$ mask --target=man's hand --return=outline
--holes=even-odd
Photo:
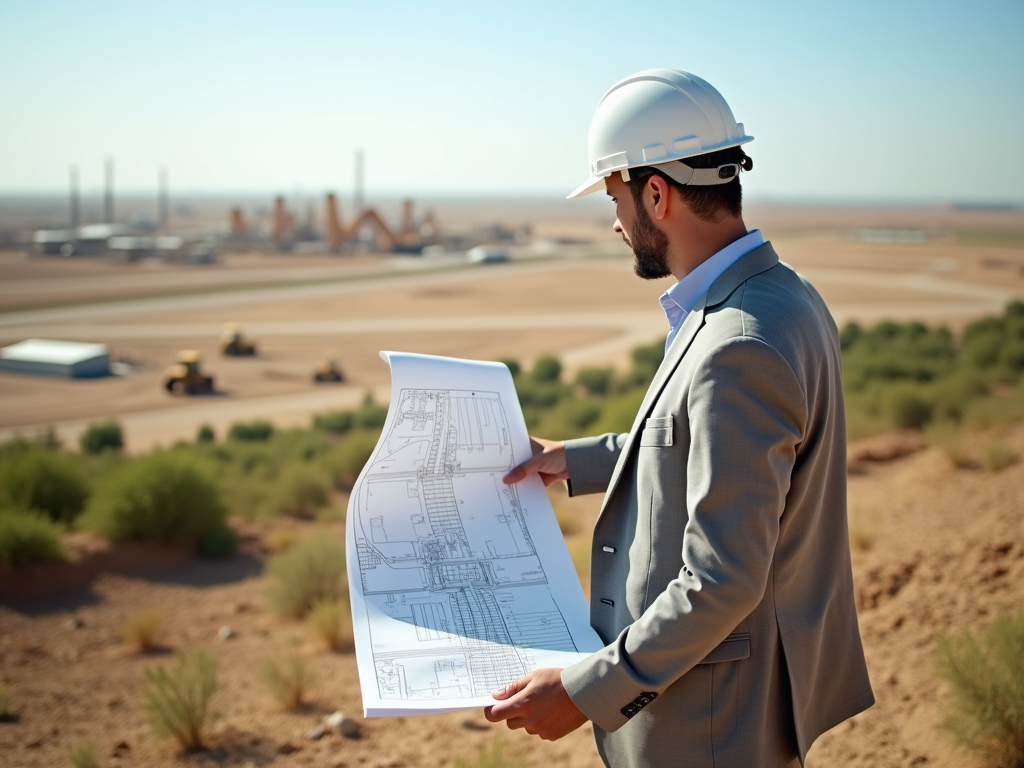
[[[485,717],[492,722],[506,721],[509,729],[525,729],[527,733],[551,741],[557,740],[583,725],[588,719],[575,705],[563,687],[560,675],[562,669],[552,668],[537,669],[493,695],[500,703],[484,708]]]
[[[502,480],[507,484],[515,484],[531,474],[537,473],[547,487],[559,480],[566,480],[569,478],[563,442],[531,437],[531,445],[533,452],[533,457],[510,471]]]

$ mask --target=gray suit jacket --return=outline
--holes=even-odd
[[[769,242],[738,260],[718,278],[681,327],[653,381],[630,432],[565,442],[572,494],[607,492],[594,532],[590,620],[607,647],[561,673],[572,701],[594,722],[599,751],[609,766],[781,767],[802,759],[816,736],[873,704],[855,611],[846,514],[846,442],[838,333],[819,293],[779,259]]]

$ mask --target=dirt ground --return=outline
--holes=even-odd
[[[0,750],[5,768],[38,768],[62,765],[71,746],[94,741],[104,766],[445,766],[501,739],[535,765],[600,766],[588,726],[553,744],[488,724],[477,711],[422,717],[364,721],[362,739],[354,741],[330,735],[315,743],[302,737],[322,716],[338,709],[358,717],[361,705],[353,655],[318,652],[303,624],[275,619],[264,610],[262,561],[249,550],[229,563],[197,561],[142,577],[103,575],[87,590],[56,598],[0,606],[0,680],[12,686],[17,722],[0,724]],[[939,449],[929,448],[887,463],[876,463],[850,479],[850,505],[863,547],[853,553],[862,634],[878,704],[818,739],[807,760],[810,768],[900,768],[923,765],[945,768],[974,768],[975,762],[951,746],[938,726],[946,700],[944,686],[932,675],[932,657],[937,633],[987,626],[1000,611],[1019,610],[1024,603],[1024,464],[1020,461],[997,473],[977,469],[955,469]],[[186,755],[148,733],[141,707],[142,669],[172,660],[171,652],[203,647],[217,653],[222,690],[217,703],[221,714],[205,752]],[[281,712],[259,685],[253,673],[261,661],[293,643],[298,642],[310,656],[319,682],[308,706],[298,713]],[[130,653],[117,638],[116,627],[130,615],[155,606],[166,616],[158,651],[142,655]],[[551,497],[560,514],[579,523],[567,540],[571,551],[586,547],[600,499],[594,496],[571,499],[554,489]],[[1024,456],[1024,424],[1001,437],[1019,457]],[[224,624],[235,634],[225,642],[215,638]],[[970,444],[977,453],[990,435],[979,435]]]

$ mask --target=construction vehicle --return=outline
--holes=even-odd
[[[214,392],[214,381],[212,377],[201,373],[201,353],[196,350],[182,350],[175,356],[175,364],[171,366],[165,371],[164,380],[164,387],[169,393],[177,395],[186,395],[209,394]]]
[[[220,342],[220,350],[223,355],[232,356],[255,356],[257,353],[256,345],[251,341],[245,338],[240,325],[236,323],[229,323],[224,326],[224,330]]]
[[[344,377],[335,358],[328,356],[320,361],[317,365],[314,372],[313,380],[318,383],[333,382],[342,382]]]

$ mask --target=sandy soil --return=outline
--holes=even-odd
[[[531,765],[600,766],[588,727],[553,745],[485,723],[478,712],[364,722],[364,739],[352,742],[332,735],[313,743],[301,737],[324,714],[337,709],[358,715],[359,695],[353,656],[317,652],[303,625],[271,618],[264,610],[262,564],[252,550],[228,563],[196,562],[143,577],[102,575],[89,590],[58,598],[0,606],[0,678],[14,689],[18,722],[0,724],[0,753],[11,768],[61,765],[72,745],[95,741],[105,765],[160,766],[191,765],[443,766],[501,738],[527,756]],[[1018,609],[1024,600],[1024,528],[1021,505],[1024,462],[994,474],[978,469],[955,470],[937,449],[925,449],[850,477],[850,504],[869,548],[855,551],[854,566],[862,632],[878,704],[824,736],[812,748],[809,767],[892,768],[920,765],[975,768],[970,757],[952,748],[938,727],[947,693],[930,671],[936,634],[966,626],[981,630],[1001,611]],[[217,704],[222,715],[209,738],[209,752],[178,755],[172,743],[149,736],[141,709],[140,684],[144,667],[170,661],[170,651],[209,647],[218,654],[223,691]],[[308,707],[297,713],[282,712],[265,694],[252,674],[258,664],[294,640],[309,652],[319,683]],[[165,625],[158,653],[133,655],[116,639],[116,626],[131,614],[155,606],[165,613]],[[578,524],[567,540],[571,551],[586,547],[600,498],[569,499],[556,489],[551,497],[560,514]],[[1024,424],[1003,437],[1019,457],[1024,455]],[[227,623],[236,634],[230,641],[216,641],[216,631]],[[977,451],[990,436],[978,436],[972,447]]]

